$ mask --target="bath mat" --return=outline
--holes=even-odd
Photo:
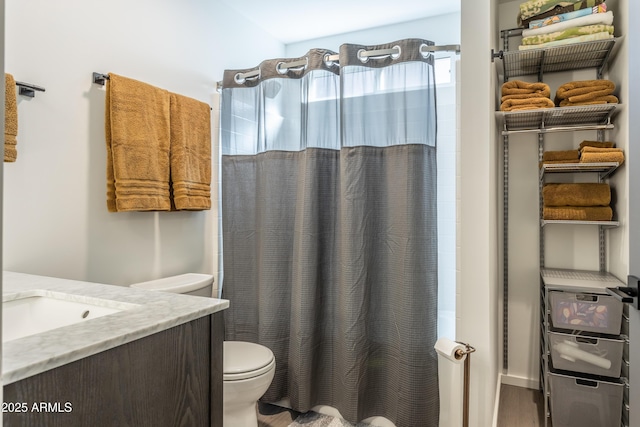
[[[352,424],[339,418],[321,414],[310,411],[297,417],[288,427],[376,427],[365,423]]]

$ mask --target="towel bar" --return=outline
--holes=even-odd
[[[27,83],[16,81],[16,86],[18,86],[19,90],[19,95],[20,95],[33,98],[35,95],[35,91],[45,92],[45,88],[35,85],[28,83]]]
[[[103,86],[106,84],[106,80],[110,80],[108,75],[95,72],[93,72],[93,82],[94,84],[98,84]]]

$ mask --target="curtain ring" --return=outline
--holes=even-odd
[[[234,77],[234,79],[235,83],[239,84],[243,84],[247,81],[246,80],[243,76],[242,73],[236,73]]]
[[[397,53],[391,53],[390,56],[393,60],[395,60],[399,58],[402,52],[401,47],[396,45],[391,49],[397,49]]]
[[[357,52],[357,58],[363,63],[367,63],[369,59],[369,57],[364,55],[364,53],[367,51],[364,49],[359,49]]]
[[[431,55],[433,55],[433,52],[427,51],[429,50],[423,51],[423,48],[427,48],[427,50],[429,46],[426,44],[424,43],[420,45],[419,50],[420,53],[423,58],[427,58]]]

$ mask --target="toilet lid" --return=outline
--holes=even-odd
[[[255,343],[236,341],[224,341],[223,346],[223,364],[224,380],[234,380],[245,379],[258,376],[272,369],[275,362],[274,356],[271,350],[264,346]]]

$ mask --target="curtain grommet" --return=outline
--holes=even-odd
[[[362,63],[366,63],[369,61],[369,57],[365,55],[366,51],[365,49],[359,49],[357,52],[357,57]]]

